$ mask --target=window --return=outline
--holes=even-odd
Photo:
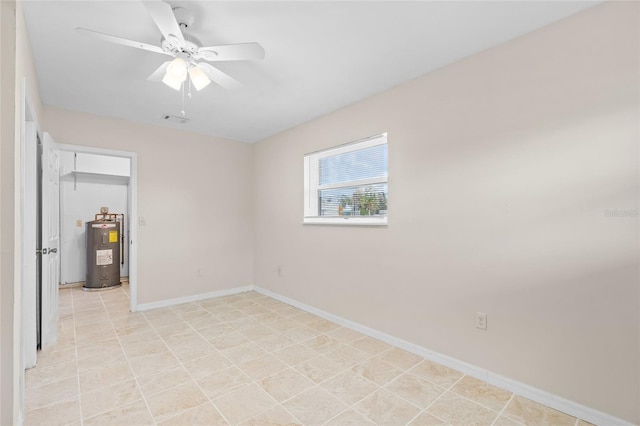
[[[388,183],[387,164],[387,137],[386,133],[365,140],[305,155],[304,160],[304,180],[305,188],[304,223],[317,224],[380,225],[387,224]]]

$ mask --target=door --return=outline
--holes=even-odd
[[[56,144],[48,133],[44,133],[42,144],[42,226],[42,278],[41,282],[42,288],[42,313],[41,317],[42,325],[42,349],[56,343],[58,314],[58,298],[60,271],[59,242],[60,238],[59,231],[59,196],[60,192],[59,181],[59,175],[60,159],[59,150]]]
[[[23,267],[22,277],[23,287],[23,318],[24,368],[33,368],[36,364],[36,358],[38,341],[37,330],[37,287],[38,283],[37,278],[37,201],[37,140],[36,127],[33,122],[26,121],[23,145],[23,162],[22,180],[23,184],[22,193],[22,233]]]

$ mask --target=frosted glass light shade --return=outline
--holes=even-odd
[[[162,81],[167,85],[172,88],[176,90],[180,90],[182,83],[186,80],[187,74],[187,65],[184,59],[178,57],[173,60],[167,67],[167,71]]]
[[[211,82],[204,72],[197,66],[190,67],[188,72],[192,82],[194,86],[198,91],[209,85]]]

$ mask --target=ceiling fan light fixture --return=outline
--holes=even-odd
[[[199,91],[209,85],[211,81],[201,69],[197,66],[191,66],[188,71],[191,81],[196,89]]]
[[[187,65],[183,58],[177,57],[168,65],[166,73],[163,79],[162,78],[163,83],[176,90],[180,90],[182,83],[186,80],[187,74]]]

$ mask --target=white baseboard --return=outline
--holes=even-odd
[[[499,387],[567,414],[597,425],[610,426],[634,426],[632,423],[542,390],[503,376],[454,358],[428,349],[324,311],[257,286],[253,286],[253,290],[257,292],[298,308],[323,318],[418,355],[424,358],[446,366]]]
[[[142,311],[186,303],[231,295],[253,290],[252,284],[248,286],[245,286],[205,293],[195,295],[149,303],[136,305],[134,311]]]

